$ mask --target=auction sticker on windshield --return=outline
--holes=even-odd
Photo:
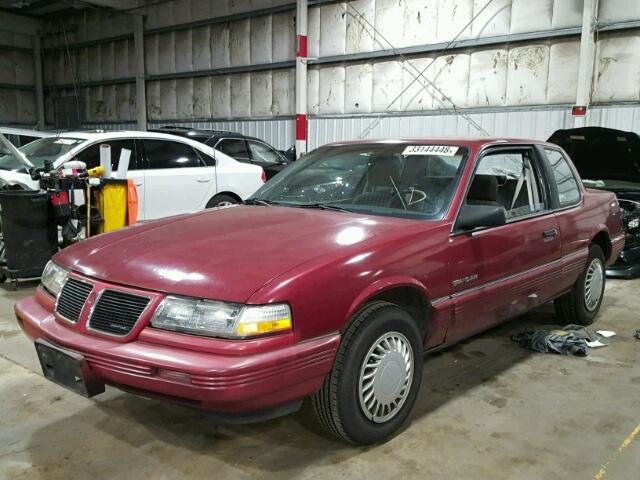
[[[412,145],[405,148],[402,154],[403,156],[412,155],[425,155],[432,154],[444,156],[452,156],[456,155],[457,151],[459,150],[459,146],[435,145]]]

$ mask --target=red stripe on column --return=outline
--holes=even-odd
[[[307,114],[296,114],[296,140],[307,140]]]
[[[297,38],[298,47],[297,50],[297,57],[303,58],[307,58],[308,54],[308,48],[307,46],[308,44],[306,35],[298,35]]]

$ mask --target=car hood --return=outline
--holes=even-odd
[[[33,164],[27,159],[23,153],[19,150],[0,132],[0,156],[8,157],[4,161],[4,163],[11,163],[12,167],[10,168],[3,168],[0,163],[0,168],[12,170],[17,169],[21,169],[25,171],[29,168],[33,167]]]
[[[286,207],[246,206],[227,207],[140,224],[78,243],[58,253],[53,259],[60,265],[82,274],[108,282],[173,294],[238,302],[244,302],[258,289],[274,278],[299,265],[336,250],[362,246],[381,233],[415,224],[415,220]]]
[[[597,127],[575,128],[577,129],[558,130],[552,134],[548,141],[562,147],[569,155],[582,178],[593,180],[616,180],[640,183],[640,136],[633,132]]]

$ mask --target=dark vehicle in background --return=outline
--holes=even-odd
[[[562,147],[570,156],[586,187],[610,191],[615,194],[619,202],[623,226],[626,236],[625,247],[617,261],[607,268],[607,274],[612,277],[625,278],[634,278],[640,276],[640,138],[637,133],[598,127],[557,130],[548,140]]]
[[[176,135],[189,138],[203,143],[223,152],[238,161],[258,165],[265,171],[268,180],[281,171],[295,159],[295,149],[292,156],[291,148],[283,153],[258,138],[248,136],[235,132],[215,130],[194,129],[172,126],[164,126],[157,129],[152,129],[151,131]]]

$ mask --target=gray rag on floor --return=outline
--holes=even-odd
[[[561,329],[549,329],[533,330],[529,329],[514,335],[510,338],[515,341],[522,347],[527,348],[533,351],[543,353],[554,353],[564,355],[569,355],[584,356],[588,355],[588,348],[587,341],[594,341],[598,340],[598,336],[584,327],[577,325],[567,325]]]

